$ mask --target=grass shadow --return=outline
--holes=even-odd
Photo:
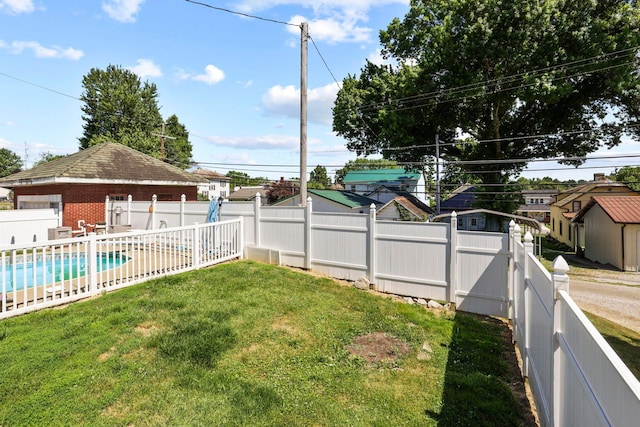
[[[431,413],[426,414],[437,420],[440,427],[461,426],[538,426],[527,396],[514,348],[511,342],[511,331],[504,322],[490,317],[458,312],[455,318],[445,375],[442,406],[439,414]]]

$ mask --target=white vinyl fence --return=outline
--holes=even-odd
[[[566,274],[569,268],[564,259],[559,257],[553,262],[553,274],[548,273],[533,254],[532,236],[528,233],[523,244],[518,228],[514,228],[512,241],[513,259],[510,270],[513,288],[513,304],[511,316],[515,340],[523,359],[523,373],[529,378],[542,426],[637,426],[640,419],[640,383],[582,312],[569,295],[569,279]]]
[[[241,218],[227,221],[182,227],[148,231],[137,231],[105,235],[95,235],[20,245],[0,246],[0,319],[10,317],[39,309],[67,303],[108,291],[114,290],[154,278],[175,274],[212,265],[236,258],[242,258],[244,244]]]
[[[17,244],[37,242],[46,242],[48,239],[48,229],[55,228],[61,225],[61,219],[54,209],[23,209],[21,210],[6,210],[0,211],[0,245]]]

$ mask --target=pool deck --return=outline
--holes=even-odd
[[[24,290],[10,291],[5,295],[0,294],[0,314],[5,306],[8,312],[30,306],[52,306],[91,297],[98,294],[123,287],[132,282],[139,282],[150,278],[163,276],[170,272],[187,270],[192,264],[191,252],[173,247],[169,248],[153,245],[130,244],[122,245],[116,250],[112,247],[110,251],[125,255],[129,258],[126,262],[119,266],[96,274],[96,286],[94,292],[88,292],[90,278],[86,276],[63,280]]]

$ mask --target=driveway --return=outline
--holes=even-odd
[[[640,333],[640,273],[632,272],[621,272],[599,264],[591,263],[585,260],[573,258],[569,261],[573,264],[568,273],[570,278],[569,293],[582,310],[592,313]]]

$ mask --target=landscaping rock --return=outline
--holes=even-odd
[[[430,308],[437,308],[442,309],[443,307],[441,304],[434,300],[429,300],[427,306]]]
[[[361,278],[357,279],[354,285],[357,289],[365,290],[369,290],[370,288],[370,283],[368,279],[364,277],[359,277]]]
[[[428,305],[428,301],[426,299],[422,298],[418,298],[417,301],[418,304],[423,305]]]

